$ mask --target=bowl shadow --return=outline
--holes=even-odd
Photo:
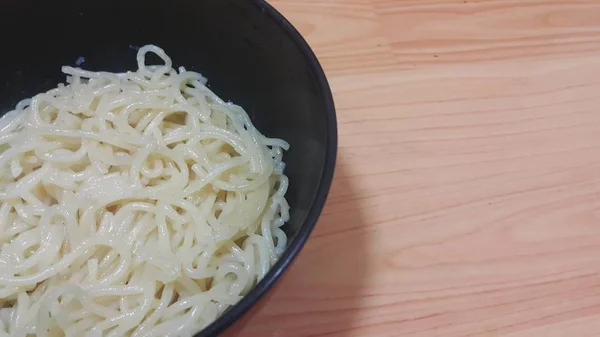
[[[352,182],[345,169],[343,153],[339,153],[335,175],[327,203],[314,231],[296,260],[275,286],[265,303],[256,310],[235,333],[226,336],[250,337],[257,336],[289,337],[328,336],[349,337],[361,305],[361,292],[364,288],[368,269],[366,226]]]

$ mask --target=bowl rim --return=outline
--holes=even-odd
[[[246,0],[266,14],[268,18],[278,25],[296,45],[309,64],[310,70],[316,78],[318,88],[326,107],[326,119],[327,137],[325,163],[313,204],[308,211],[305,221],[299,231],[278,260],[270,269],[263,279],[246,295],[228,311],[205,328],[193,336],[202,337],[215,336],[223,332],[246,313],[272,288],[299,253],[305,244],[315,226],[324,206],[332,183],[336,160],[338,139],[335,107],[332,93],[324,71],[313,51],[303,37],[291,23],[277,10],[264,0]]]

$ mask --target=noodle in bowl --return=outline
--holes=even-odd
[[[170,58],[158,47],[150,45],[138,49],[138,71],[125,73],[93,72],[63,66],[67,84],[22,101],[0,120],[0,336],[190,336],[208,325],[243,296],[264,276],[286,247],[287,237],[281,228],[289,218],[289,207],[285,197],[289,181],[284,174],[283,151],[289,147],[285,141],[266,137],[257,130],[241,107],[223,101],[206,87],[206,79],[194,72],[173,68]],[[157,54],[165,64],[148,66],[145,61],[147,52]]]

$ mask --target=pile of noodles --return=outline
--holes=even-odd
[[[205,86],[206,80],[198,73],[172,68],[171,60],[159,47],[149,45],[141,48],[137,54],[138,71],[125,73],[93,72],[63,66],[67,84],[25,100],[0,120],[0,336],[187,336],[199,331],[237,301],[262,278],[284,249],[287,239],[281,227],[289,218],[289,207],[284,197],[288,186],[281,154],[289,145],[283,140],[266,138],[253,125],[242,107],[224,102]],[[147,66],[144,59],[150,51],[164,60],[164,65]]]

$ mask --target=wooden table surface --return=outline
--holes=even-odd
[[[334,182],[326,208],[311,238],[286,278],[263,309],[243,328],[242,337],[351,336],[511,336],[571,337],[600,336],[600,0],[280,0],[271,2],[302,32],[321,61],[334,92],[339,122],[339,155]]]

